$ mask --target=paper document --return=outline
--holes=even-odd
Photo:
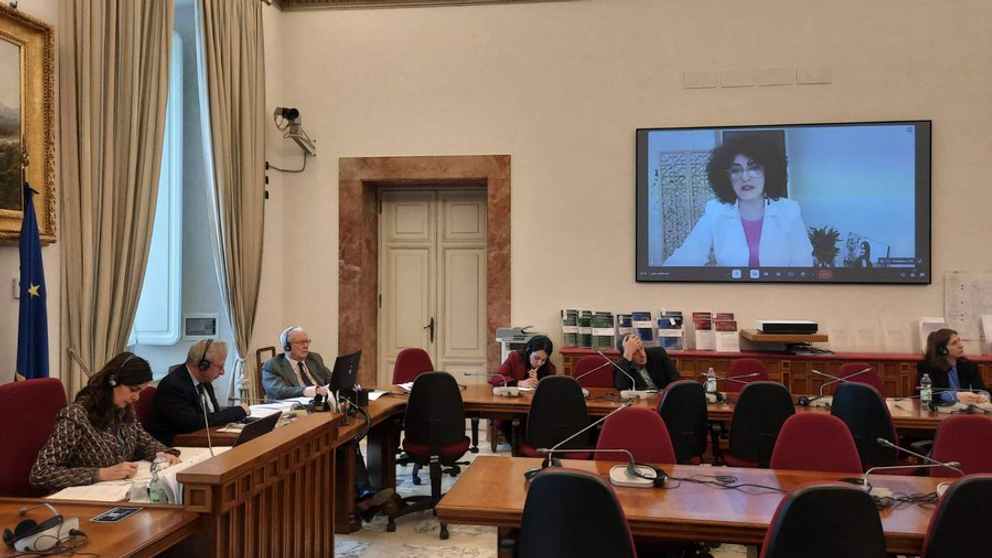
[[[93,501],[112,502],[124,500],[127,496],[132,484],[130,481],[122,480],[117,481],[107,481],[85,486],[68,487],[45,498],[51,499],[72,500],[86,500]]]
[[[412,391],[413,383],[415,382],[405,382],[407,383],[398,384],[398,388],[399,387],[405,391],[409,392]]]
[[[368,393],[369,401],[375,401],[381,397],[390,392],[383,390],[369,390]]]

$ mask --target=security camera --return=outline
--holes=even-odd
[[[293,139],[308,156],[316,156],[316,151],[315,140],[311,139],[302,128],[302,121],[300,113],[298,109],[290,107],[276,107],[273,115],[276,126],[281,131],[285,132],[283,137]]]

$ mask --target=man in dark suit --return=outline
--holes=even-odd
[[[192,432],[204,428],[204,405],[208,425],[213,426],[240,421],[248,415],[249,411],[247,404],[229,407],[221,407],[216,398],[212,384],[214,380],[223,375],[229,348],[224,340],[207,340],[198,341],[189,350],[185,363],[172,367],[168,375],[158,383],[153,402],[159,419],[149,429],[150,433],[165,444],[171,446],[175,435]]]
[[[273,399],[285,399],[299,397],[313,397],[318,394],[327,396],[332,372],[324,365],[322,357],[318,354],[309,350],[311,341],[306,331],[302,327],[292,326],[284,330],[280,336],[280,344],[285,352],[265,362],[262,368],[262,379],[267,398]],[[391,500],[395,492],[391,487],[376,492],[371,486],[368,471],[358,444],[352,444],[355,454],[355,482],[357,497],[357,509],[366,521],[372,521],[379,507]]]
[[[660,347],[645,348],[640,338],[635,334],[627,334],[618,344],[618,350],[621,354],[619,366],[625,373],[615,369],[614,376],[615,387],[619,390],[627,390],[631,389],[644,390],[663,389],[671,383],[680,379],[680,375],[664,349]],[[631,377],[636,383],[632,388]]]

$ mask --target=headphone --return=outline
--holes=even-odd
[[[123,371],[126,364],[137,357],[134,353],[130,353],[128,357],[123,360],[117,371],[112,373],[108,374],[107,379],[107,384],[111,387],[115,387],[119,385],[120,381],[120,375]]]
[[[280,336],[280,341],[283,348],[285,352],[291,351],[291,343],[289,340],[289,336],[294,332],[301,329],[299,326],[290,326],[283,331]]]
[[[660,488],[665,486],[668,476],[665,471],[648,464],[635,461],[628,464],[626,471],[632,476],[647,480],[651,480],[653,487]],[[637,467],[643,467],[651,469],[654,473],[654,476],[647,474],[641,472]]]
[[[946,345],[947,344],[938,344],[940,345],[936,345],[936,350],[937,354],[944,356],[948,355],[949,351]]]
[[[206,359],[207,353],[209,349],[213,339],[208,339],[205,345],[202,355],[197,363],[197,367],[199,371],[206,372],[211,367],[211,363]]]
[[[45,506],[55,515],[39,523],[32,519],[26,519],[19,522],[12,532],[10,529],[4,529],[2,537],[5,544],[20,552],[44,552],[65,542],[59,537],[64,523],[63,515],[59,514],[50,504],[43,504],[39,506],[20,508],[19,515],[24,516],[29,509]],[[78,520],[73,519],[76,523],[78,528]]]

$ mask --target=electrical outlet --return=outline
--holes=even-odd
[[[19,299],[20,291],[19,278],[12,278],[12,295],[14,299]]]

